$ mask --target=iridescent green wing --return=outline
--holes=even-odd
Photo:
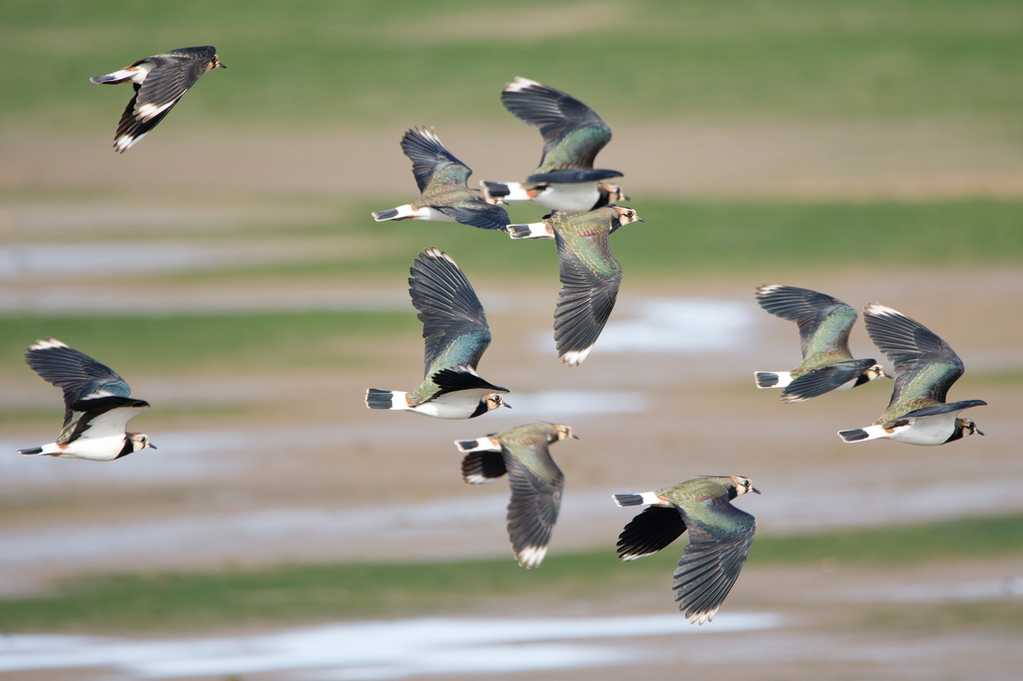
[[[864,315],[867,332],[875,344],[894,364],[895,385],[891,399],[882,420],[888,421],[920,408],[945,402],[948,390],[964,372],[963,362],[948,344],[924,326],[894,310],[875,303],[867,306]]]
[[[540,164],[533,174],[547,172],[561,168],[592,168],[595,156],[611,140],[611,131],[605,122],[587,105],[565,93],[528,79],[517,78],[514,82],[507,85],[501,94],[502,104],[515,116],[526,123],[539,129],[544,141],[543,156]]]

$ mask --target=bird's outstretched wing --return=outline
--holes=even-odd
[[[595,111],[580,101],[563,92],[528,79],[518,77],[511,83],[507,84],[501,93],[501,101],[509,112],[526,123],[539,129],[544,141],[543,156],[540,164],[534,173],[543,173],[562,168],[592,168],[595,156],[611,140],[611,130]]]
[[[546,439],[518,446],[505,444],[502,449],[511,489],[511,496],[507,516],[507,528],[514,552],[520,564],[529,567],[538,566],[543,558],[558,516],[565,477],[550,456]]]
[[[948,390],[964,372],[963,362],[947,343],[921,324],[892,309],[876,303],[872,303],[864,309],[864,321],[868,334],[876,345],[894,365],[895,385],[888,408],[899,403],[909,405],[916,401],[926,401],[945,402]]]
[[[472,173],[471,169],[458,159],[445,148],[433,130],[422,127],[407,130],[400,143],[403,152],[413,162],[413,172],[420,192],[424,191],[431,185],[449,185],[466,186],[467,179]]]
[[[130,387],[116,372],[86,355],[53,338],[49,337],[32,344],[25,355],[25,362],[45,380],[63,389],[65,405],[69,410],[74,403],[91,398],[110,396],[125,397],[130,396]]]
[[[783,319],[795,322],[799,328],[802,356],[806,357],[818,353],[839,352],[850,356],[848,344],[849,333],[857,318],[857,313],[852,307],[828,295],[807,289],[788,286],[773,285],[758,287],[756,295],[758,302],[763,309]]]
[[[423,336],[425,340],[425,363],[427,372],[443,354],[447,367],[467,366],[474,369],[491,341],[491,337],[484,310],[469,281],[451,257],[435,248],[427,248],[414,263],[409,281],[412,303],[419,312],[418,318],[423,322]]]
[[[734,584],[746,560],[755,533],[756,523],[754,517],[732,506],[725,495],[698,504],[692,509],[686,509],[686,523],[689,529],[690,543],[686,548],[674,574],[673,588],[680,608],[691,621],[702,623],[711,620]]]
[[[567,237],[559,232],[556,236],[558,251],[560,280],[562,284],[555,312],[555,338],[558,355],[570,364],[579,364],[597,340],[615,304],[622,277],[622,267],[609,248],[607,232],[584,238]]]

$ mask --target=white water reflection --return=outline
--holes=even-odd
[[[631,648],[620,640],[611,645],[566,642],[594,639],[708,634],[769,629],[781,626],[781,617],[772,614],[720,613],[713,623],[700,627],[689,624],[678,612],[652,616],[524,619],[464,619],[426,618],[396,621],[349,622],[259,635],[180,640],[149,641],[77,636],[15,635],[0,637],[0,672],[96,668],[98,677],[111,668],[145,678],[177,678],[237,674],[278,674],[297,681],[350,681],[405,678],[410,676],[500,673],[621,665],[640,660],[650,662],[650,649]]]
[[[602,353],[621,353],[625,352],[691,354],[722,352],[733,352],[745,346],[750,330],[757,320],[757,308],[749,303],[728,300],[693,299],[685,298],[661,299],[655,298],[636,301],[626,309],[632,318],[620,314],[626,310],[614,314],[602,331],[596,347]],[[538,351],[549,353],[553,342],[549,333],[537,335],[535,346]]]

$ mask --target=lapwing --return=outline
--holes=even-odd
[[[568,438],[577,438],[569,426],[544,423],[535,423],[521,426],[473,440],[455,441],[458,450],[466,454],[462,464],[463,481],[473,484],[489,483],[507,473],[509,477],[511,496],[507,516],[507,528],[515,556],[520,566],[538,567],[544,558],[559,511],[564,483],[564,476],[549,454],[549,445]]]
[[[56,441],[39,447],[17,450],[24,455],[43,455],[99,461],[111,461],[146,448],[156,449],[145,434],[125,432],[126,425],[133,418],[151,406],[145,401],[131,398],[129,385],[114,371],[84,354],[49,336],[31,345],[25,355],[26,363],[45,380],[63,389],[64,400],[66,408],[62,430]]]
[[[621,206],[607,206],[583,213],[555,212],[547,216],[539,223],[509,225],[508,229],[511,239],[549,238],[557,241],[561,288],[555,312],[555,339],[559,358],[571,366],[578,366],[592,349],[614,306],[622,278],[622,267],[609,248],[608,236],[624,224],[643,221],[633,209]]]
[[[895,386],[887,409],[874,424],[865,428],[840,431],[839,435],[844,442],[852,443],[884,438],[916,445],[940,445],[974,434],[983,435],[972,420],[959,417],[961,410],[987,404],[980,399],[946,403],[947,391],[964,372],[963,362],[947,343],[921,324],[893,309],[872,302],[864,310],[864,322],[868,333],[875,344],[894,364]]]
[[[91,82],[99,84],[117,84],[130,81],[133,85],[134,94],[123,113],[116,131],[113,146],[116,151],[122,153],[139,141],[164,118],[189,88],[193,86],[202,75],[215,68],[227,68],[220,60],[213,45],[181,48],[141,59],[122,69],[106,75],[90,78]]]
[[[854,359],[849,349],[849,333],[857,318],[856,311],[848,305],[828,295],[806,289],[788,286],[772,285],[759,287],[756,291],[757,300],[763,309],[781,318],[798,323],[803,361],[797,368],[787,372],[755,372],[755,381],[758,388],[784,388],[780,398],[787,403],[800,402],[836,390],[850,389],[886,375],[881,366],[872,359]]]
[[[371,213],[376,221],[403,220],[410,219],[461,223],[484,229],[504,230],[509,222],[508,214],[502,207],[487,202],[480,190],[468,188],[466,182],[472,171],[444,147],[432,129],[416,128],[407,131],[400,142],[405,155],[413,162],[413,173],[422,196],[414,202],[396,208]]]
[[[368,408],[407,411],[443,419],[465,419],[477,417],[499,407],[507,407],[500,394],[510,392],[505,388],[493,385],[480,377],[476,371],[477,364],[490,343],[491,337],[484,310],[471,285],[457,265],[448,255],[434,248],[427,248],[414,263],[409,281],[412,301],[424,326],[426,379],[410,393],[370,388],[365,399]]]
[[[674,574],[675,599],[691,623],[701,624],[711,621],[735,582],[747,558],[756,528],[755,518],[731,505],[730,501],[748,492],[760,494],[748,478],[737,476],[723,477],[700,477],[654,492],[612,495],[619,507],[649,504],[647,508],[630,522],[619,536],[617,551],[621,560],[628,561],[653,554],[669,545],[688,529],[689,542]]]
[[[543,155],[540,164],[533,173],[522,182],[480,182],[488,199],[504,202],[513,201],[532,201],[549,209],[582,212],[626,200],[619,186],[603,181],[623,174],[617,171],[592,168],[595,156],[611,140],[611,129],[591,108],[565,93],[526,78],[516,77],[514,82],[507,84],[501,93],[501,100],[508,111],[527,124],[539,129],[544,141]]]

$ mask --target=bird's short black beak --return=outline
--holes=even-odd
[[[984,434],[980,429],[975,427],[975,431],[977,435],[978,434],[982,436],[984,436]]]
[[[156,446],[150,443],[147,443],[147,447],[156,450],[157,448]]]
[[[506,402],[502,401],[502,406],[510,409],[512,408],[511,405]]]
[[[762,493],[757,489],[751,487],[750,490],[755,493],[759,495]]]

